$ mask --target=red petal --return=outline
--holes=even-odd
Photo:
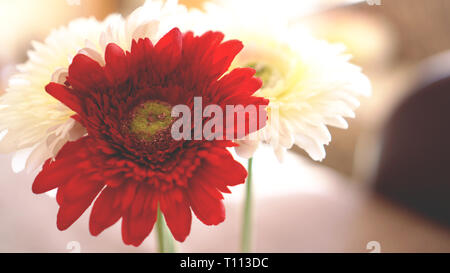
[[[190,183],[188,194],[191,206],[193,211],[200,221],[207,225],[217,225],[225,220],[225,209],[222,201],[209,193],[200,183],[208,183],[206,182],[198,181],[196,177],[193,177]]]
[[[167,224],[174,238],[179,242],[183,242],[190,233],[192,217],[190,208],[189,203],[186,196],[178,189],[171,192],[165,193],[161,195],[160,204],[161,210],[164,215]]]
[[[113,43],[111,43],[106,47],[105,58],[106,63],[105,68],[106,75],[110,82],[118,84],[124,82],[128,77],[128,63],[127,58],[123,50],[117,45]]]
[[[217,78],[227,71],[235,57],[243,48],[242,42],[235,40],[231,40],[223,43],[219,45],[214,55],[213,64],[210,74],[214,77]]]
[[[122,237],[125,244],[131,244],[137,247],[141,244],[150,233],[153,228],[155,221],[156,223],[157,209],[156,202],[154,202],[154,194],[149,190],[144,187],[138,187],[136,197],[128,211],[124,214],[122,222]]]
[[[220,50],[221,42],[224,38],[224,34],[220,32],[215,32],[209,31],[200,36],[194,36],[192,32],[187,32],[183,37],[183,56],[182,74],[185,87],[189,88],[201,85],[216,80],[228,69],[224,67],[227,66],[226,61],[222,59],[222,53],[226,53]],[[231,51],[225,54],[227,54],[233,59],[235,55]]]
[[[182,34],[178,28],[174,28],[159,40],[155,47],[155,53],[159,61],[159,64],[163,66],[160,67],[161,73],[168,73],[172,71],[179,63],[181,59],[182,47]]]
[[[69,72],[68,81],[71,86],[75,89],[80,92],[85,92],[89,93],[94,92],[97,90],[105,90],[107,81],[106,80],[103,69],[96,61],[83,54],[77,54],[74,58],[71,65],[69,67]]]
[[[83,155],[84,155],[87,148],[88,137],[84,137],[74,142],[69,142],[65,144],[58,154],[55,160],[50,159],[45,163],[41,172],[37,176],[32,186],[33,193],[38,194],[46,192],[66,183],[77,174],[81,173],[84,171],[73,167],[84,160],[86,160]]]
[[[227,191],[227,185],[231,186],[244,183],[247,175],[247,171],[241,164],[234,160],[231,154],[226,149],[215,149],[201,155],[206,159],[201,169],[197,171],[192,178],[189,185],[188,195],[192,209],[196,215],[204,224],[211,225],[216,225],[224,221],[225,217],[225,210],[221,200],[222,196],[217,190]]]
[[[114,206],[115,201],[121,193],[123,189],[119,188],[106,187],[101,193],[94,203],[90,216],[89,229],[92,235],[96,236],[102,232],[102,231],[111,226],[119,220],[122,215],[122,209],[118,206]]]
[[[221,98],[224,98],[235,95],[251,95],[259,89],[260,89],[262,85],[262,81],[258,78],[253,77],[255,73],[255,70],[251,68],[236,68],[229,73],[223,76],[217,83],[217,87],[220,91]],[[243,104],[242,100],[240,103]]]
[[[152,62],[151,57],[153,54],[154,47],[151,41],[147,38],[143,39],[139,39],[138,41],[133,40],[130,55],[130,69],[142,69],[147,71],[151,65]],[[136,71],[132,72],[136,73]]]
[[[132,203],[136,194],[137,188],[138,183],[133,183],[129,181],[125,184],[124,185],[125,189],[124,189],[122,198],[121,202],[121,206],[122,210],[126,210]]]
[[[240,163],[236,161],[228,150],[224,149],[215,149],[204,158],[206,159],[204,164],[199,172],[209,175],[209,179],[204,181],[210,180],[215,183],[222,183],[223,185],[232,186],[238,185],[244,183],[247,176],[247,170]]]
[[[51,82],[45,88],[45,89],[49,94],[55,98],[60,101],[75,112],[80,113],[82,112],[82,110],[79,99],[73,94],[71,92],[66,86],[59,84]]]
[[[90,193],[96,191],[100,191],[103,187],[105,182],[96,180],[89,179],[88,177],[84,177],[80,178],[80,175],[78,175],[69,180],[70,181],[63,185],[59,188],[58,193],[61,192],[60,202],[74,202],[78,200],[83,198]]]
[[[67,202],[69,203],[64,202],[62,203],[58,212],[57,219],[57,226],[59,230],[64,230],[71,226],[84,212],[88,208],[99,192],[100,192],[101,188],[96,188],[90,192],[86,194],[83,199],[75,202]]]

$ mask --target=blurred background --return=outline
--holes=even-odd
[[[263,148],[255,155],[255,204],[253,250],[261,252],[432,252],[450,252],[450,173],[446,170],[450,160],[450,73],[450,0],[381,0],[381,5],[368,5],[371,1],[281,0],[277,4],[298,7],[298,16],[294,15],[289,23],[307,25],[317,37],[346,45],[355,63],[363,68],[373,84],[373,96],[363,100],[354,120],[349,121],[349,130],[330,128],[333,142],[326,147],[327,157],[322,163],[312,162],[301,149],[293,148],[284,164],[279,164],[268,149]],[[24,173],[14,174],[11,170],[11,155],[0,155],[0,252],[69,252],[73,241],[78,242],[83,252],[99,251],[114,252],[155,251],[154,237],[148,238],[140,248],[125,247],[120,240],[120,225],[116,224],[97,238],[90,237],[87,227],[87,213],[67,231],[59,232],[55,226],[57,206],[55,200],[47,196],[36,196],[31,193],[32,176]],[[7,88],[7,78],[15,72],[15,65],[26,61],[26,53],[31,47],[31,40],[43,41],[52,29],[81,16],[102,19],[114,11],[126,15],[143,3],[143,0],[81,0],[77,1],[55,0],[0,0],[0,94]],[[237,187],[230,196],[226,196],[227,220],[219,227],[205,227],[195,220],[191,235],[184,244],[178,245],[179,251],[239,251],[239,242],[243,187]],[[190,8],[201,8],[204,0],[179,0]]]

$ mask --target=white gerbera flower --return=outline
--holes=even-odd
[[[324,147],[332,139],[326,125],[347,129],[348,125],[344,118],[353,118],[355,109],[359,106],[358,95],[370,96],[371,90],[370,82],[358,66],[349,63],[351,56],[346,54],[344,45],[334,45],[315,39],[304,29],[289,27],[288,19],[278,5],[274,5],[266,1],[246,1],[247,5],[255,7],[255,13],[250,13],[235,1],[224,1],[224,5],[205,4],[206,15],[201,19],[208,23],[208,27],[220,29],[231,38],[242,40],[245,48],[236,58],[234,66],[251,66],[257,70],[257,74],[263,81],[263,86],[255,95],[262,96],[270,100],[267,125],[250,139],[237,141],[241,145],[235,149],[239,156],[250,158],[261,141],[271,144],[278,158],[282,160],[284,152],[295,144],[303,149],[315,160],[321,160],[326,156]]]
[[[47,159],[56,154],[61,146],[67,141],[76,139],[84,134],[83,128],[70,118],[72,111],[45,92],[44,88],[50,80],[57,81],[52,76],[56,70],[68,66],[72,57],[85,45],[85,41],[98,38],[103,28],[102,24],[91,17],[90,19],[80,19],[73,21],[66,27],[62,27],[52,32],[43,43],[32,41],[33,50],[28,52],[29,60],[25,63],[17,66],[19,73],[12,76],[5,94],[0,97],[0,131],[7,131],[0,143],[0,152],[5,153],[15,152],[27,148],[31,154],[28,159],[27,166],[34,169]]]
[[[33,170],[39,167],[49,158],[53,158],[67,141],[74,141],[86,133],[84,128],[70,117],[75,114],[67,107],[45,92],[45,87],[50,81],[64,83],[71,60],[78,53],[85,54],[103,64],[104,51],[108,43],[113,42],[125,49],[130,49],[132,39],[148,37],[155,42],[166,32],[185,16],[186,8],[175,1],[148,1],[125,19],[120,15],[116,14],[109,16],[104,22],[99,22],[93,18],[73,20],[67,27],[62,27],[54,31],[46,38],[44,43],[32,42],[33,49],[28,52],[29,60],[24,64],[17,66],[19,73],[11,77],[6,93],[0,97],[0,153],[9,153],[16,152],[16,156],[27,158],[25,167],[29,170]]]
[[[106,29],[100,35],[99,42],[101,50],[96,47],[89,44],[79,52],[87,55],[104,65],[104,52],[108,43],[115,43],[125,50],[130,50],[132,41],[141,38],[148,38],[155,43],[165,34],[173,28],[177,27],[183,30],[183,25],[179,24],[188,21],[188,14],[187,9],[184,5],[179,5],[177,0],[168,0],[164,1],[158,0],[147,0],[144,5],[138,8],[134,11],[124,20],[120,15],[110,16],[108,22]]]

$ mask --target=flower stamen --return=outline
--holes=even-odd
[[[142,142],[149,143],[159,142],[166,131],[170,130],[170,127],[174,120],[171,116],[171,110],[172,106],[168,103],[156,100],[148,100],[134,107],[128,119],[125,123],[125,129],[138,140]]]

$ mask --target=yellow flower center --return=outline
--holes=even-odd
[[[273,84],[276,80],[277,74],[273,67],[261,62],[251,62],[246,65],[246,66],[252,68],[256,70],[256,72],[255,76],[261,79],[263,83],[263,87],[267,87]]]
[[[151,142],[159,139],[160,135],[165,132],[169,129],[174,119],[171,116],[171,106],[167,103],[155,100],[150,100],[136,106],[131,112],[129,121],[128,122],[128,131],[140,140],[146,142]]]

